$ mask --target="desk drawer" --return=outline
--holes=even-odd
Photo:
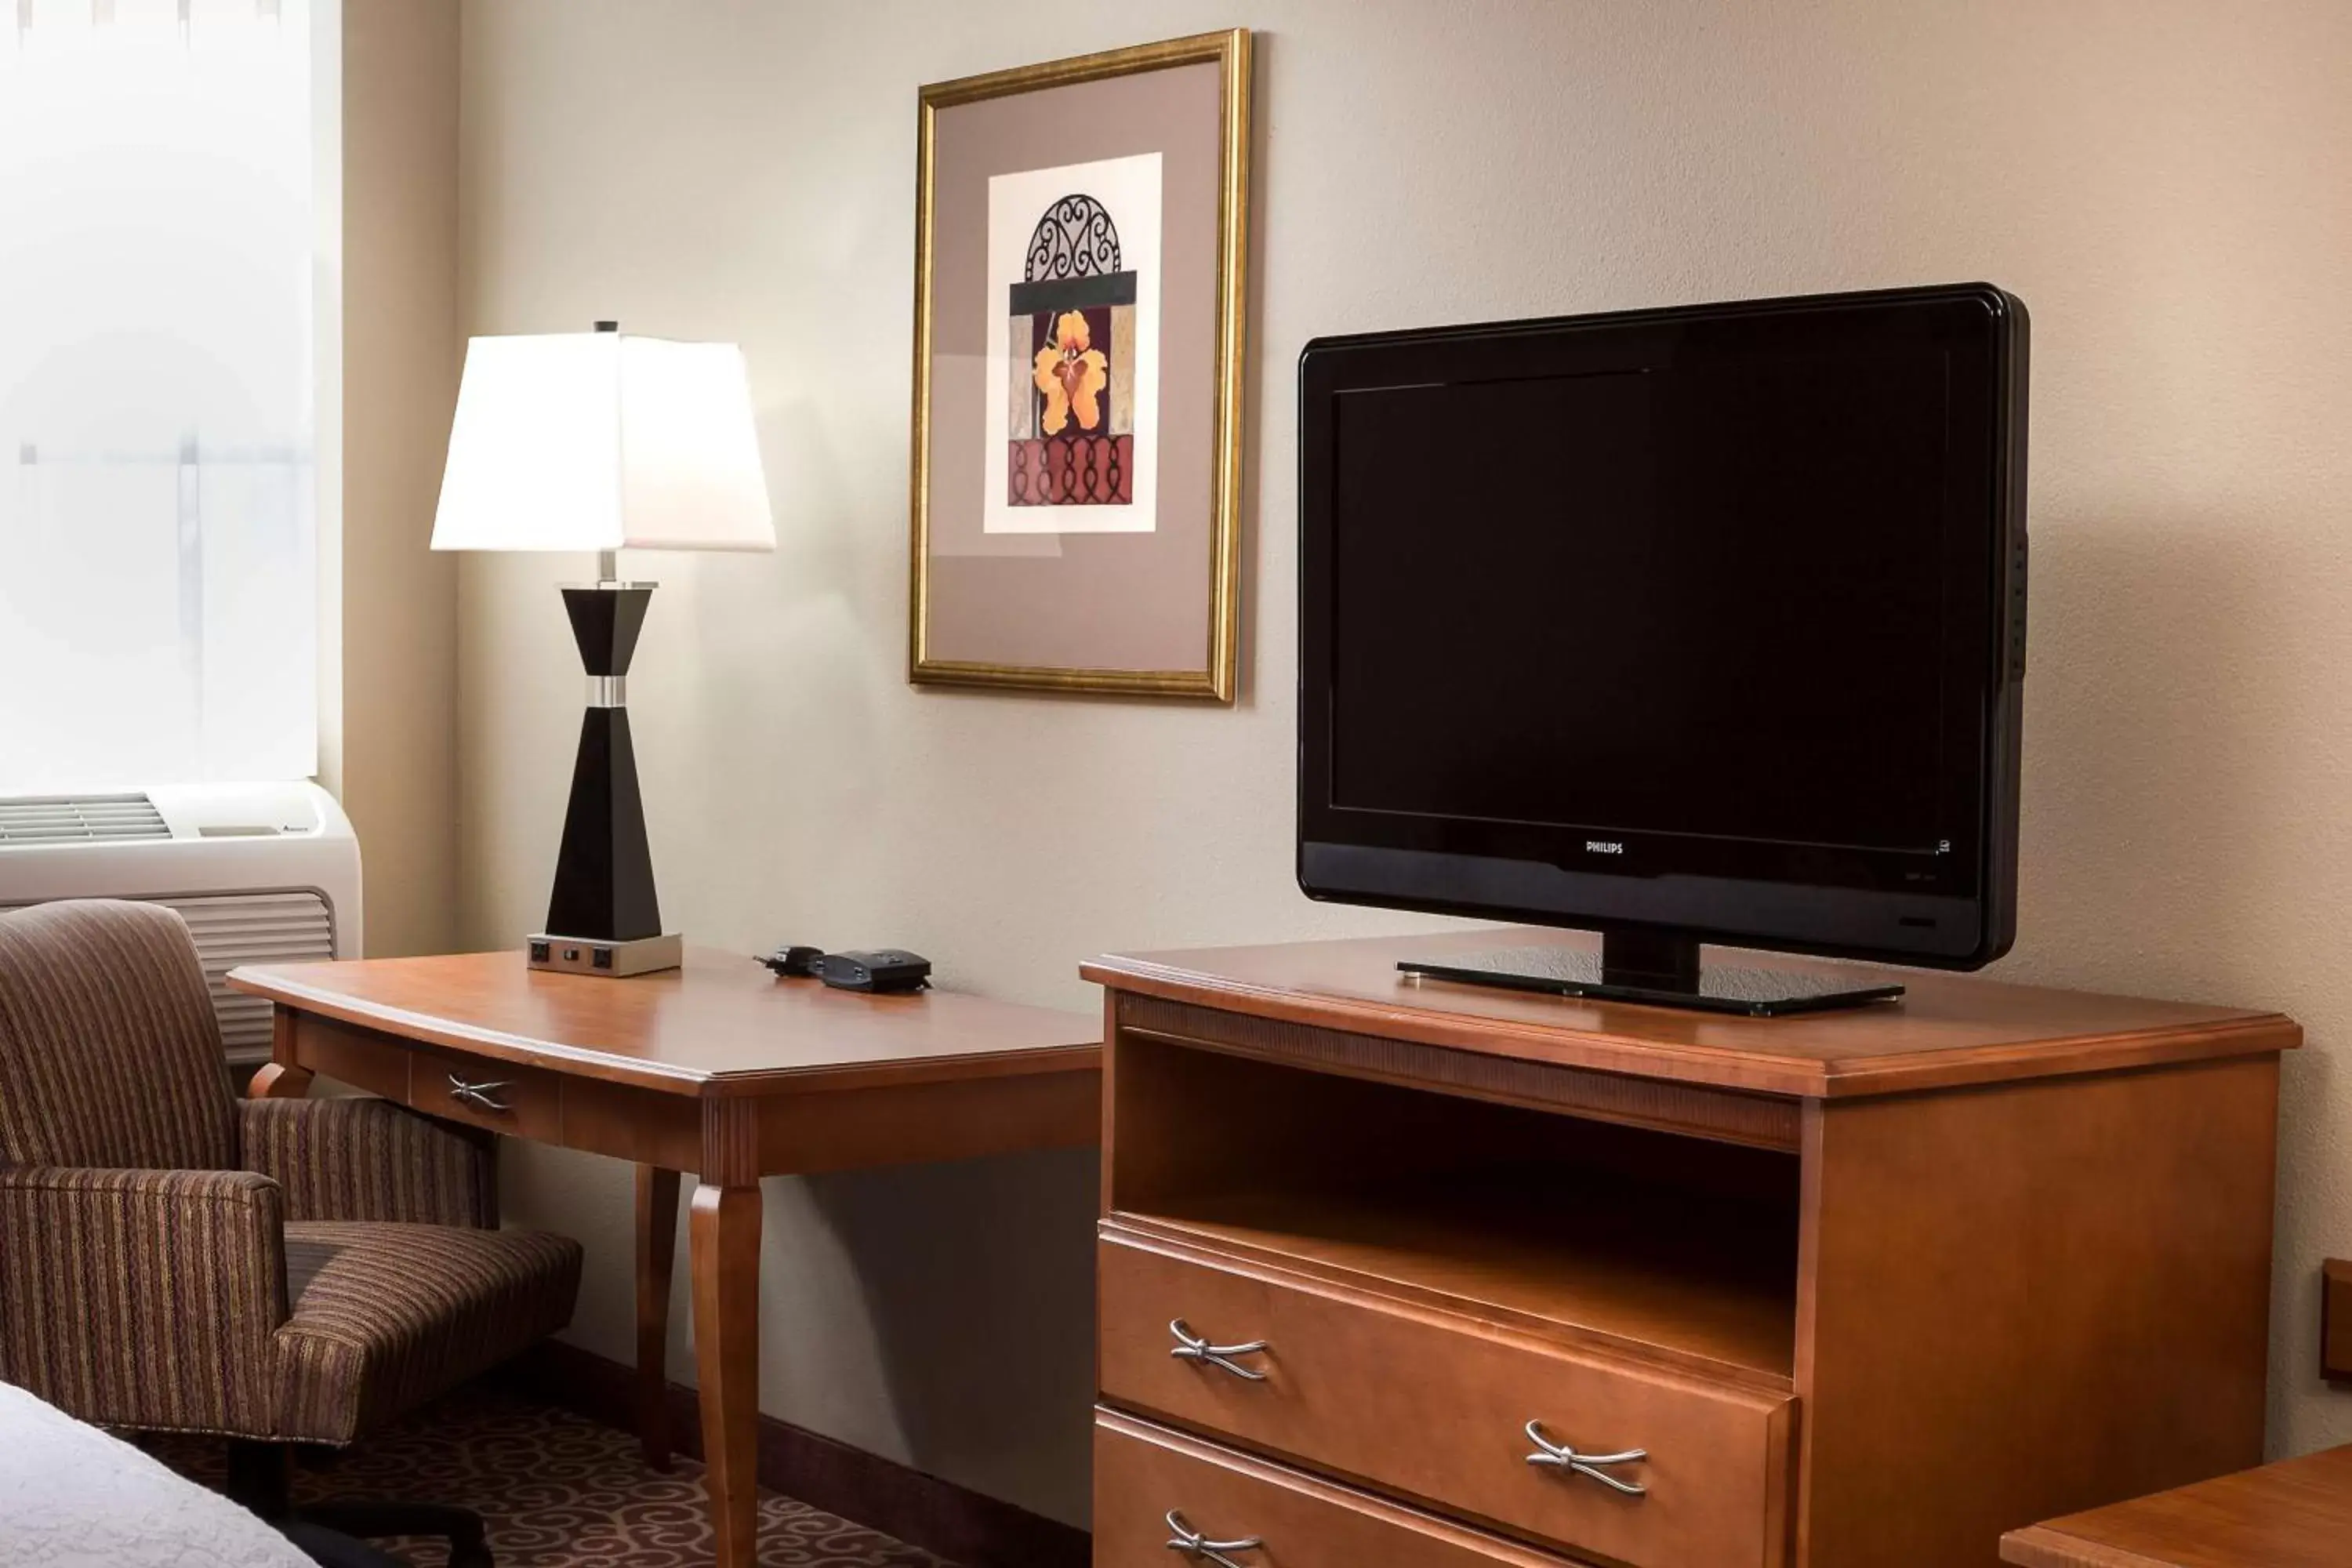
[[[1573,1568],[1569,1560],[1490,1536],[1110,1412],[1097,1411],[1095,1442],[1094,1568],[1173,1568],[1181,1563],[1214,1563],[1205,1551],[1231,1542],[1222,1554],[1244,1568]],[[1176,1525],[1202,1539],[1202,1551],[1176,1555]]]
[[[312,1016],[294,1016],[294,1060],[301,1067],[337,1082],[402,1104],[408,1100],[411,1048],[406,1043]]]
[[[1105,1398],[1401,1494],[1430,1506],[1643,1568],[1778,1568],[1787,1558],[1792,1398],[1565,1348],[1450,1313],[1411,1307],[1266,1268],[1195,1258],[1107,1226],[1100,1248],[1100,1375]],[[1631,1496],[1592,1475],[1528,1463],[1530,1420],[1554,1443],[1595,1455],[1644,1449],[1644,1459],[1599,1467],[1601,1474],[1644,1489]],[[1211,1344],[1267,1342],[1264,1352],[1228,1358],[1260,1381],[1199,1359],[1177,1359],[1171,1319]]]
[[[415,1110],[502,1133],[549,1142],[561,1142],[561,1079],[542,1070],[421,1047],[412,1052],[407,1104]]]

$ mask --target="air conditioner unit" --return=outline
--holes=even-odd
[[[249,1069],[269,1056],[271,1022],[268,1001],[227,991],[223,976],[238,963],[358,957],[361,951],[361,860],[355,835],[337,802],[314,784],[163,785],[139,792],[0,798],[0,910],[71,898],[114,898],[157,903],[181,912],[194,938],[231,1065]]]

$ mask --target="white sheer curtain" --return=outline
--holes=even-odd
[[[313,154],[310,0],[0,0],[0,792],[198,780],[297,778],[316,772],[317,584],[313,447]]]

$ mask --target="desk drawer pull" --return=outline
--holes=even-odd
[[[1170,1331],[1180,1343],[1169,1352],[1172,1358],[1188,1360],[1216,1367],[1244,1380],[1255,1382],[1266,1380],[1266,1373],[1244,1366],[1231,1359],[1235,1356],[1262,1353],[1269,1349],[1268,1342],[1263,1340],[1227,1345],[1215,1345],[1192,1332],[1182,1319],[1170,1322]]]
[[[511,1083],[505,1081],[469,1083],[453,1071],[446,1076],[451,1097],[463,1103],[499,1114],[511,1113],[511,1105],[496,1098],[497,1093],[509,1088]]]
[[[1220,1568],[1246,1568],[1225,1554],[1232,1552],[1257,1551],[1263,1547],[1263,1537],[1253,1537],[1224,1541],[1210,1540],[1190,1527],[1180,1512],[1171,1510],[1164,1518],[1173,1536],[1166,1542],[1167,1548],[1192,1560],[1216,1565]]]
[[[1542,1433],[1539,1421],[1530,1419],[1524,1430],[1538,1450],[1525,1457],[1529,1466],[1551,1468],[1592,1479],[1628,1496],[1644,1496],[1647,1488],[1608,1475],[1601,1468],[1637,1462],[1646,1459],[1646,1449],[1635,1448],[1612,1454],[1578,1453],[1570,1446],[1554,1443]]]

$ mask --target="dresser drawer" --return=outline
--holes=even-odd
[[[1211,1550],[1244,1568],[1577,1568],[1570,1560],[1494,1537],[1108,1411],[1097,1410],[1095,1439],[1094,1568],[1171,1568],[1178,1563],[1213,1563]],[[1180,1529],[1200,1541],[1196,1551],[1179,1552]]]
[[[561,1079],[537,1068],[509,1066],[488,1059],[421,1048],[414,1051],[410,1066],[407,1104],[415,1110],[495,1131],[550,1142],[561,1141]]]
[[[1100,1247],[1100,1378],[1105,1399],[1401,1494],[1422,1504],[1643,1568],[1780,1568],[1787,1553],[1793,1398],[1575,1351],[1456,1314],[1407,1306],[1257,1265],[1219,1261],[1108,1226]],[[1557,1448],[1597,1457],[1643,1449],[1643,1458],[1573,1471],[1561,1463],[1530,1464],[1529,1422]],[[1186,1355],[1171,1321],[1210,1346],[1265,1342],[1265,1350],[1213,1360]]]

